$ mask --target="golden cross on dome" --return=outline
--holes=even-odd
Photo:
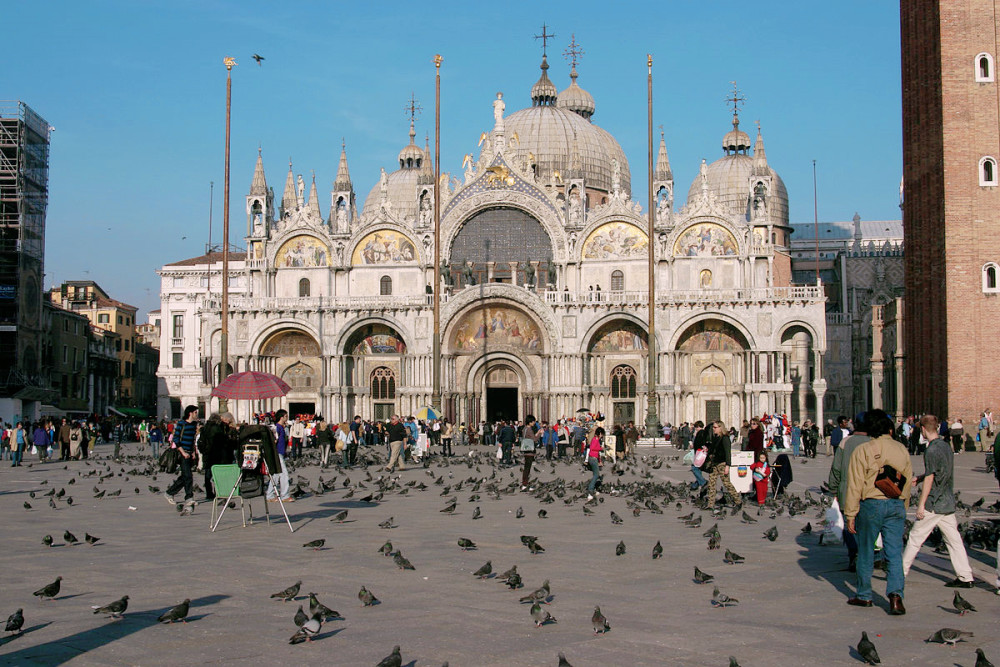
[[[575,69],[580,57],[586,53],[575,40],[575,33],[571,35],[571,41],[566,50],[563,52],[564,58],[568,59],[571,63],[572,68]]]
[[[738,88],[736,81],[730,81],[733,87],[731,95],[725,98],[726,102],[732,104],[734,115],[737,115],[739,107],[745,103],[746,99]]]
[[[411,97],[408,103],[404,108],[404,110],[409,116],[412,123],[414,121],[416,116],[422,112],[422,108],[416,101],[414,93],[411,92]]]
[[[555,34],[547,33],[547,25],[543,23],[543,27],[542,34],[534,36],[535,40],[540,39],[543,41],[543,57],[547,56],[547,41],[552,38],[556,36]]]

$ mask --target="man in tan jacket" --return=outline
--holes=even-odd
[[[883,552],[888,564],[886,589],[890,615],[905,615],[903,601],[904,578],[902,561],[904,524],[912,485],[912,463],[908,451],[892,437],[894,428],[893,421],[884,411],[876,409],[867,413],[865,430],[871,439],[856,448],[850,458],[847,477],[847,493],[843,510],[847,532],[857,535],[858,551],[856,568],[857,584],[855,596],[846,601],[851,605],[865,607],[873,606],[871,582],[875,542],[881,532],[883,543]],[[886,464],[900,473],[905,479],[901,494],[896,498],[889,498],[875,484],[876,477]]]

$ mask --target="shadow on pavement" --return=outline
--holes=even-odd
[[[60,665],[78,657],[87,651],[106,645],[134,634],[140,631],[159,624],[155,619],[170,607],[129,612],[119,621],[107,621],[98,626],[81,631],[71,635],[55,638],[43,643],[5,654],[3,658],[3,664],[33,664]],[[211,595],[191,600],[191,607],[200,607],[214,604],[231,596],[225,595]],[[24,634],[45,628],[49,623],[37,625],[25,630]],[[2,646],[18,638],[14,637]]]

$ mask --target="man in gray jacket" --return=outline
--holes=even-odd
[[[829,474],[827,485],[830,492],[836,495],[842,515],[847,495],[847,472],[851,455],[857,447],[870,439],[865,430],[864,421],[867,413],[862,412],[855,415],[854,422],[856,429],[853,434],[844,439],[839,447],[835,449],[833,461]],[[843,534],[844,542],[848,552],[849,562],[846,571],[855,572],[858,549],[858,545],[855,535],[845,530]]]

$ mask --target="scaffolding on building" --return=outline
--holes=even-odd
[[[38,346],[41,330],[41,281],[43,276],[45,221],[48,198],[48,165],[51,128],[47,122],[24,103],[19,101],[0,101],[0,385],[9,391],[39,385],[39,363],[41,352]]]

